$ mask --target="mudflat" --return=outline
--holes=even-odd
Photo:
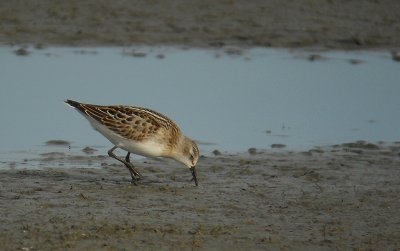
[[[25,164],[15,163],[12,168],[0,171],[0,216],[1,226],[0,245],[3,250],[160,250],[296,250],[397,250],[400,246],[400,179],[400,144],[374,144],[363,142],[353,143],[313,149],[301,152],[281,150],[263,151],[252,149],[249,153],[229,154],[201,158],[198,165],[199,186],[195,187],[188,169],[171,160],[144,159],[136,161],[136,165],[145,177],[138,186],[131,184],[128,170],[105,155],[74,156],[61,153],[42,154],[41,169],[29,169],[29,160],[24,160]],[[83,168],[67,168],[72,163]]]
[[[185,1],[181,0],[151,1],[102,0],[64,1],[41,0],[37,1],[22,0],[18,1],[0,1],[0,44],[11,44],[34,45],[38,47],[52,45],[71,46],[100,46],[161,45],[177,45],[203,47],[217,47],[229,45],[245,47],[276,47],[299,48],[344,49],[375,49],[380,48],[389,49],[398,48],[400,41],[400,2],[395,0],[374,0],[352,1],[330,0],[278,0],[256,1],[218,0]]]
[[[145,177],[138,186],[132,185],[126,168],[94,148],[85,148],[86,155],[75,156],[67,152],[47,152],[35,158],[8,163],[9,168],[0,169],[0,250],[247,250],[400,250],[400,143],[373,144],[362,141],[333,146],[317,147],[308,151],[289,151],[276,145],[272,150],[252,149],[245,153],[229,154],[215,151],[215,156],[202,157],[198,164],[199,187],[194,186],[188,169],[170,160],[141,159],[134,162]],[[17,1],[0,1],[0,44],[21,46],[16,55],[27,55],[24,46],[133,46],[234,47],[231,52],[235,54],[235,47],[275,47],[309,49],[381,49],[390,50],[400,48],[400,0],[374,0],[352,1],[328,0],[208,1],[185,1],[179,0],[155,1],[95,0],[81,1],[22,0]],[[59,145],[65,142],[55,141],[47,145]]]

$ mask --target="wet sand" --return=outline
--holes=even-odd
[[[400,249],[400,144],[373,144],[360,142],[313,149],[305,152],[251,149],[248,153],[202,157],[198,165],[199,187],[194,187],[189,170],[170,160],[144,159],[135,161],[145,178],[138,186],[130,184],[128,170],[108,157],[101,155],[72,156],[67,153],[50,153],[39,156],[43,167],[39,169],[29,169],[30,160],[24,160],[25,164],[16,163],[13,168],[0,171],[0,191],[1,225],[0,246],[5,250],[154,250],[162,249],[175,250],[394,250]],[[70,162],[82,168],[67,168]]]
[[[284,0],[250,1],[225,0],[213,1],[208,0],[196,1],[169,0],[165,1],[126,1],[122,0],[112,1],[101,0],[75,1],[60,1],[42,0],[36,1],[0,1],[0,44],[34,45],[39,48],[50,45],[73,46],[120,46],[143,45],[174,45],[206,47],[235,46],[246,47],[271,47],[327,49],[398,49],[400,42],[400,2],[395,0],[374,0],[352,1],[328,0]]]

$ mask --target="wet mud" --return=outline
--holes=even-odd
[[[134,162],[145,177],[138,186],[131,185],[128,169],[106,156],[100,155],[71,156],[67,153],[51,152],[38,157],[44,163],[41,168],[29,169],[29,158],[23,166],[18,162],[11,168],[0,171],[0,233],[0,246],[5,250],[157,250],[161,247],[168,250],[375,250],[395,250],[399,248],[400,232],[400,155],[400,144],[374,144],[363,141],[327,147],[317,147],[308,151],[299,152],[280,149],[274,151],[257,149],[239,154],[221,154],[201,158],[198,165],[199,186],[195,188],[188,169],[171,160],[141,159]],[[80,167],[68,168],[69,164]]]
[[[342,1],[338,0],[297,0],[240,1],[234,0],[204,1],[123,1],[57,1],[45,0],[35,1],[24,0],[20,1],[0,1],[0,43],[5,44],[33,45],[37,50],[50,45],[73,46],[94,46],[173,45],[204,47],[236,46],[243,47],[271,47],[337,49],[368,49],[372,48],[397,49],[400,43],[400,26],[400,1],[388,0]],[[20,55],[27,55],[27,50],[20,50],[15,52]],[[234,55],[241,52],[236,49],[229,49]],[[135,56],[145,56],[139,53]]]

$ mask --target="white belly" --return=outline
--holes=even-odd
[[[123,137],[119,135],[97,121],[87,116],[85,116],[90,122],[94,129],[98,131],[108,139],[112,143],[116,146],[129,152],[140,155],[148,157],[159,157],[163,155],[164,149],[163,145],[158,142],[154,140],[146,140],[139,142],[134,141]]]

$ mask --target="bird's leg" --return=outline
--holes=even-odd
[[[130,152],[128,152],[125,158],[125,159],[129,164],[130,162]]]
[[[127,167],[130,172],[130,173],[132,180],[131,182],[136,185],[138,184],[136,184],[137,178],[135,176],[131,167],[126,161],[116,156],[113,152],[117,147],[115,146],[109,150],[108,153],[109,156],[123,163]]]
[[[130,161],[130,152],[128,152],[125,158],[125,161],[129,163],[134,171],[134,175],[139,177],[137,178],[140,179],[143,177],[138,170],[136,170],[132,163]]]
[[[117,147],[118,146],[115,146],[109,150],[108,153],[109,156],[123,163],[129,170],[131,175],[132,181],[133,184],[137,185],[136,181],[141,177],[140,173],[138,172],[130,162],[128,162],[125,160],[116,156],[113,152]],[[139,177],[136,177],[137,176]]]

